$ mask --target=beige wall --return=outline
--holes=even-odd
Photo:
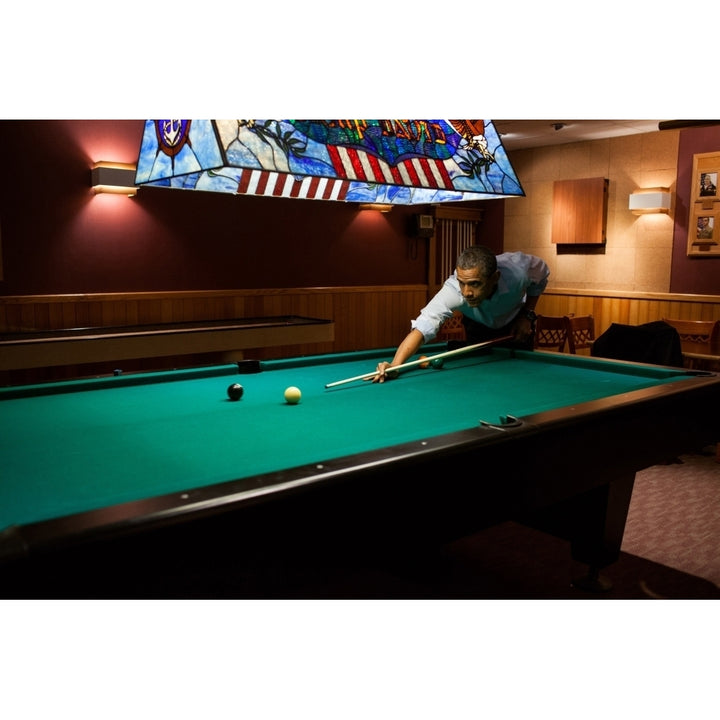
[[[669,292],[673,237],[673,207],[670,214],[637,216],[628,211],[628,196],[635,188],[670,187],[674,204],[678,157],[679,131],[658,132],[519,151],[511,154],[510,158],[527,196],[505,200],[504,251],[522,250],[543,257],[551,268],[550,288],[651,292]],[[607,242],[603,250],[562,252],[551,241],[553,181],[557,180],[601,177],[609,179],[607,227]]]

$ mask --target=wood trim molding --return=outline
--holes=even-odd
[[[548,287],[544,294],[553,295],[569,295],[577,297],[591,297],[620,298],[642,300],[654,300],[678,302],[711,303],[720,303],[720,295],[703,295],[647,292],[631,291],[615,291],[584,289],[576,289],[554,288]]]
[[[439,205],[434,207],[434,215],[436,219],[464,220],[477,221],[482,220],[484,210],[480,208],[471,208],[444,206]]]
[[[228,297],[260,297],[290,295],[347,294],[377,292],[411,292],[427,290],[427,285],[370,286],[311,287],[297,288],[268,288],[244,289],[168,291],[55,294],[0,296],[0,304],[86,302],[105,302],[129,300],[162,300]]]

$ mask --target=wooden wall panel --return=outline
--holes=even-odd
[[[333,320],[335,324],[335,341],[331,342],[247,349],[244,356],[263,359],[359,350],[377,347],[395,347],[410,329],[409,321],[427,301],[426,285],[408,286],[378,286],[356,287],[169,292],[0,297],[0,334],[30,333],[46,330],[61,330],[84,327],[123,327],[181,322],[203,322],[272,316],[297,315]],[[0,384],[43,381],[112,372],[112,366],[91,365],[46,369],[42,372],[29,370],[6,373],[0,379]],[[124,363],[123,367],[129,370],[161,369],[222,361],[213,356],[186,356]]]
[[[558,244],[600,244],[605,243],[607,210],[608,180],[602,177],[594,178],[559,180],[553,183],[551,242]]]
[[[609,328],[612,323],[635,325],[661,320],[666,317],[679,319],[720,320],[720,296],[682,295],[650,293],[594,293],[590,291],[583,291],[554,289],[547,290],[540,300],[537,307],[538,313],[549,315],[562,315],[569,314],[582,315],[591,314],[595,318],[596,336]]]
[[[136,293],[88,296],[65,295],[0,297],[0,333],[17,333],[80,327],[109,327],[191,321],[197,322],[274,315],[301,315],[331,319],[338,324],[342,344],[370,347],[388,339],[392,346],[409,331],[409,322],[426,302],[426,286],[393,287],[307,288],[292,290],[248,290],[181,293]],[[540,312],[551,315],[572,314],[593,314],[600,327],[608,327],[612,322],[639,324],[668,317],[703,320],[720,319],[720,296],[601,292],[553,289],[543,295],[538,306]]]
[[[263,359],[397,346],[410,329],[410,322],[427,301],[427,287],[423,285],[389,286],[172,292],[0,297],[0,334],[7,334],[90,326],[107,327],[160,324],[173,322],[226,320],[277,315],[298,315],[328,319],[335,323],[335,341],[331,342],[247,350],[245,356]],[[636,325],[668,317],[680,319],[720,320],[720,296],[597,292],[554,289],[546,291],[539,301],[538,312],[549,315],[594,315],[597,335],[602,334],[613,322]],[[32,381],[107,372],[107,368],[58,368],[56,374],[49,373],[42,378],[26,377],[20,381]],[[211,357],[169,359],[173,367],[192,364],[210,364],[216,360]],[[138,369],[163,369],[156,364],[151,368],[138,363]]]

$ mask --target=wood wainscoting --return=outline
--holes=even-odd
[[[194,323],[289,315],[326,319],[334,322],[334,341],[244,350],[245,357],[263,359],[395,347],[409,331],[411,321],[428,300],[428,285],[315,287],[307,288],[45,295],[0,297],[0,334],[32,333],[73,328],[134,326],[186,322]],[[671,317],[681,319],[720,320],[720,294],[711,296],[556,289],[548,289],[539,301],[538,313],[549,315],[594,315],[596,336],[602,334],[613,322],[636,325]],[[114,372],[111,363],[100,366],[69,366],[0,373],[0,384],[14,384],[68,378]],[[135,370],[161,369],[213,363],[219,360],[214,356],[187,355],[148,362],[128,362],[122,369]]]
[[[539,300],[537,308],[538,314],[554,316],[571,315],[581,316],[592,315],[595,322],[595,337],[599,336],[609,328],[612,323],[631,325],[639,325],[669,318],[688,320],[720,320],[720,295],[702,295],[658,293],[594,291],[559,289],[548,289]]]
[[[244,348],[245,358],[268,359],[396,346],[410,329],[410,322],[427,301],[427,285],[369,286],[167,292],[70,294],[0,297],[0,335],[17,337],[26,334],[77,328],[117,328],[191,322],[196,323],[291,315],[330,320],[334,323],[334,341],[271,347]],[[116,369],[110,362],[0,372],[0,384],[16,384],[112,373]],[[209,364],[224,361],[219,354],[186,354],[181,356],[122,362],[123,371],[151,370]]]

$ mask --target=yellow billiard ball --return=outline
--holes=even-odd
[[[285,400],[289,404],[296,404],[300,402],[301,397],[301,393],[300,389],[294,386],[290,386],[285,390],[284,395]]]

